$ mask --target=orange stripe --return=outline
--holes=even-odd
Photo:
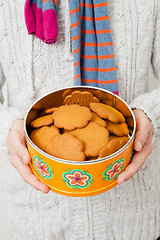
[[[79,74],[75,76],[74,75],[74,80],[80,77],[80,74]]]
[[[82,46],[93,47],[97,46],[100,47],[113,45],[113,42],[97,43],[99,44],[95,43],[91,43],[81,42],[81,44]]]
[[[96,46],[100,47],[109,46],[113,45],[113,42],[97,43],[91,43],[81,42],[82,47],[83,46],[90,47],[96,47]]]
[[[77,35],[79,36],[72,37],[72,41],[74,41],[80,38],[81,34]]]
[[[104,30],[98,30],[97,29],[96,34],[111,33],[111,29],[106,29]],[[95,32],[95,30],[89,30],[81,29],[82,34],[83,33],[90,34],[94,34]]]
[[[97,55],[81,55],[81,58],[88,59],[97,59]]]
[[[101,56],[98,56],[98,59],[103,59],[114,58],[114,55],[105,55]]]
[[[82,46],[93,47],[97,46],[97,43],[89,43],[81,42],[81,44]]]
[[[93,34],[95,33],[95,30],[89,30],[81,29],[81,31],[82,33]]]
[[[74,9],[70,11],[70,15],[71,15],[79,11],[80,9],[81,8],[78,8]]]
[[[75,63],[74,62],[74,67],[80,65],[80,61],[79,61]]]
[[[93,21],[93,17],[80,16],[80,20]]]
[[[79,52],[80,50],[80,46],[79,48],[74,50],[73,53],[74,54]]]
[[[80,7],[84,7],[85,6],[87,8],[91,8],[92,6],[92,4],[88,4],[80,3]]]
[[[43,3],[49,1],[53,1],[53,3],[57,4],[58,6],[58,4],[57,0],[44,0],[42,1]]]
[[[111,29],[106,29],[104,30],[97,30],[96,33],[98,34],[107,33],[111,33]]]
[[[100,47],[113,45],[113,42],[108,42],[104,43],[98,43],[97,46]]]
[[[75,27],[79,25],[80,25],[80,21],[77,22],[71,25],[71,28]]]
[[[53,0],[54,3],[58,5],[58,4],[57,0]]]
[[[97,17],[96,16],[95,21],[108,20],[110,19],[109,16],[103,16],[101,17]],[[80,20],[92,21],[95,19],[92,17],[88,17],[82,16],[81,15]]]
[[[81,55],[82,58],[87,59],[98,59],[96,58],[101,59],[115,58],[114,57],[114,55],[105,55],[96,57],[98,56],[96,55]]]
[[[112,67],[114,68],[108,68],[102,69],[98,69],[99,72],[105,72],[112,71],[116,71],[116,67]]]
[[[115,83],[119,81],[117,79],[111,80],[102,81],[97,79],[96,80],[88,79],[81,79],[83,83],[84,82],[93,83],[106,84]]]
[[[98,4],[94,4],[94,5],[95,8],[100,7],[108,6],[108,3],[100,3]],[[80,3],[80,7],[84,7],[85,6],[87,8],[91,8],[93,5],[91,4]]]
[[[110,19],[109,16],[103,16],[101,17],[97,17],[96,16],[95,21],[108,20]]]
[[[115,71],[116,69],[116,67],[112,68],[103,68],[105,69],[101,68],[89,68],[81,67],[81,70],[86,71],[93,71],[104,72]]]
[[[108,6],[108,5],[107,1],[106,3],[102,3],[94,4],[95,9],[96,8],[101,7]]]

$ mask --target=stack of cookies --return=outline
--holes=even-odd
[[[108,105],[101,102],[101,97],[94,96],[90,91],[74,91],[64,95],[63,105],[62,106],[50,108],[45,110],[43,116],[37,118],[30,123],[32,130],[30,137],[33,143],[46,153],[57,158],[75,161],[95,160],[109,156],[123,147],[129,140],[129,130],[123,114],[119,111],[111,106]]]

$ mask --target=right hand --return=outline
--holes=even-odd
[[[22,120],[15,120],[12,125],[11,129],[8,135],[6,140],[8,151],[9,153],[12,166],[15,167],[21,176],[23,180],[34,188],[43,192],[44,193],[48,193],[49,191],[49,187],[45,184],[40,181],[39,180],[32,172],[32,171],[29,165],[31,158],[26,147],[25,138],[24,125],[24,121]]]

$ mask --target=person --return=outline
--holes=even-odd
[[[118,185],[109,191],[95,196],[78,198],[63,196],[50,191],[48,187],[36,178],[29,167],[30,157],[25,145],[24,122],[24,116],[31,105],[39,98],[52,91],[73,85],[73,57],[71,49],[70,32],[70,22],[68,1],[59,0],[58,22],[59,34],[57,43],[48,45],[34,36],[27,34],[24,18],[24,0],[6,1],[0,0],[0,98],[1,102],[0,109],[0,159],[1,163],[0,174],[0,189],[10,193],[10,210],[9,215],[11,239],[36,240],[74,240],[78,239],[91,240],[126,240],[130,239],[137,240],[156,240],[160,235],[160,162],[159,158],[160,152],[160,87],[148,92],[148,69],[151,62],[156,78],[160,80],[160,2],[156,0],[150,1],[118,1],[114,0],[108,1],[114,45],[114,50],[118,76],[119,92],[120,97],[126,101],[134,111],[137,124],[136,137],[134,145],[135,154],[130,165],[117,178]]]

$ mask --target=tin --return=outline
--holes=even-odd
[[[133,151],[133,145],[135,137],[136,125],[135,117],[130,107],[118,96],[109,91],[93,87],[85,87],[81,86],[79,87],[74,87],[57,90],[46,95],[34,103],[28,111],[25,118],[25,126],[24,126],[26,138],[26,144],[32,160],[31,161],[30,166],[34,174],[44,183],[49,186],[50,190],[63,195],[75,197],[85,197],[99,194],[109,190],[117,185],[117,177],[127,166],[131,162]],[[87,161],[70,161],[54,157],[44,152],[35,145],[31,140],[29,136],[31,131],[30,126],[30,122],[40,116],[42,116],[45,110],[52,107],[58,107],[62,105],[65,95],[75,90],[82,91],[88,91],[99,98],[101,102],[112,106],[123,113],[128,124],[129,128],[129,137],[130,139],[123,148],[111,155],[105,158]]]

